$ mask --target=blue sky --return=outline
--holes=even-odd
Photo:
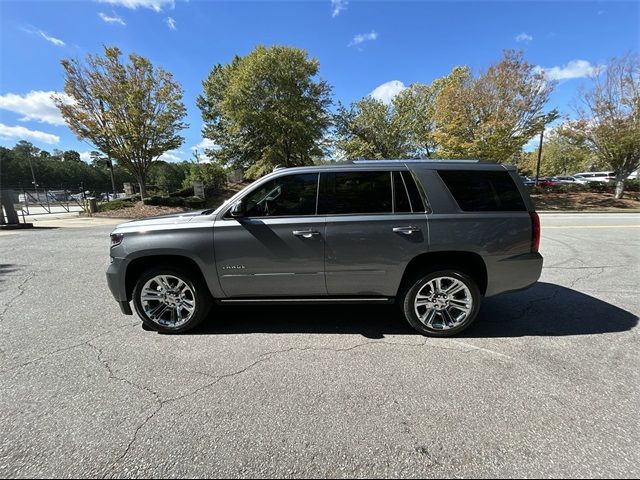
[[[468,65],[479,72],[498,59],[505,48],[523,49],[528,61],[543,68],[559,83],[548,107],[571,115],[571,105],[580,86],[585,84],[587,75],[609,58],[640,49],[640,3],[616,1],[529,2],[525,1],[351,1],[343,0],[275,1],[155,0],[0,1],[0,145],[11,146],[23,137],[42,149],[74,149],[86,155],[94,147],[76,139],[61,120],[49,99],[49,92],[62,91],[63,81],[60,59],[100,52],[101,45],[111,45],[149,57],[153,63],[169,70],[184,88],[190,128],[184,132],[185,145],[164,157],[169,160],[189,159],[194,148],[202,145],[200,113],[195,104],[202,82],[214,64],[228,62],[234,54],[244,55],[258,45],[282,44],[303,48],[320,61],[320,76],[332,84],[334,101],[347,103],[373,93],[384,101],[411,82],[427,82],[447,74],[455,65]]]

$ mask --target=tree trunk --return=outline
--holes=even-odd
[[[618,175],[616,178],[615,199],[620,199],[623,197],[624,191],[624,181],[625,177],[623,176]]]
[[[141,199],[143,204],[144,204],[144,200],[147,195],[146,194],[146,187],[144,177],[138,177],[137,179],[140,191]]]

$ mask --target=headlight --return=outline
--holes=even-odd
[[[118,245],[122,242],[124,235],[125,234],[113,234],[113,232],[110,236],[111,242],[111,247],[114,247]]]

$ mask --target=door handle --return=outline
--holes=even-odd
[[[301,237],[309,239],[320,234],[320,232],[311,230],[295,230],[291,233],[295,236]]]
[[[402,234],[406,235],[410,235],[421,231],[420,228],[412,226],[407,226],[403,227],[397,227],[393,228],[393,232]]]

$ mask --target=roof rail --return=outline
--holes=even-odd
[[[357,164],[365,164],[388,163],[431,163],[446,162],[451,163],[455,162],[458,163],[482,163],[482,160],[472,159],[407,159],[373,160],[366,160],[354,160],[350,163]]]

